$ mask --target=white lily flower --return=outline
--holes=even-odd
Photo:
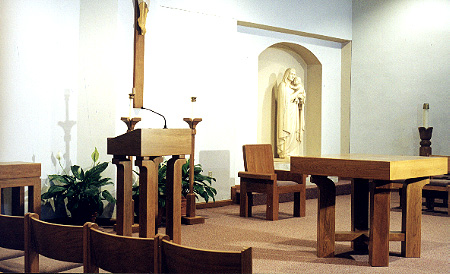
[[[62,158],[62,154],[61,151],[57,151],[59,152],[56,154],[56,158],[59,162]]]

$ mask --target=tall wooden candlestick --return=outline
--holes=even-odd
[[[421,138],[419,153],[420,156],[429,156],[432,154],[431,141],[433,127],[429,127],[425,128],[426,127],[419,127],[418,130],[419,128],[420,140]]]
[[[182,223],[190,225],[195,224],[200,224],[205,222],[204,217],[198,216],[195,215],[195,195],[193,191],[194,179],[194,169],[195,163],[194,164],[195,145],[196,125],[203,120],[200,118],[184,118],[183,121],[187,122],[192,131],[191,146],[190,163],[189,170],[190,168],[189,179],[189,193],[186,198],[187,200],[186,216],[182,217]]]

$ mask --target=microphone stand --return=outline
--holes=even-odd
[[[141,109],[148,110],[162,117],[163,117],[164,121],[164,129],[167,129],[167,125],[165,116],[164,116],[161,114],[153,110],[143,107],[141,107]]]

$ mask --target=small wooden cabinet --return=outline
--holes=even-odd
[[[19,216],[24,216],[25,192],[24,187],[28,186],[28,211],[40,214],[41,204],[41,182],[40,178],[41,174],[41,163],[15,162],[0,162],[0,198],[3,194],[2,190],[8,188],[12,188],[12,215]],[[0,206],[0,213],[1,210],[3,199],[1,199]]]

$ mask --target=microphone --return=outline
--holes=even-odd
[[[164,122],[164,129],[167,129],[166,120],[166,118],[161,114],[157,112],[147,108],[143,107],[140,108],[146,110],[147,110],[152,112],[156,114],[161,116],[162,118],[163,116]]]

